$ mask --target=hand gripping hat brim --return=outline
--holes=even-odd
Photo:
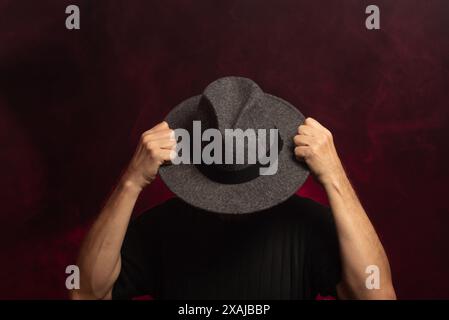
[[[240,183],[221,183],[208,178],[195,164],[183,164],[162,166],[159,171],[161,177],[170,190],[180,198],[193,206],[207,211],[230,214],[244,214],[264,210],[283,202],[295,193],[305,181],[309,173],[306,165],[295,158],[293,137],[297,134],[298,126],[304,122],[304,116],[293,106],[285,100],[263,92],[259,89],[262,95],[257,106],[259,112],[268,115],[270,119],[278,130],[283,143],[278,155],[278,171],[273,175],[260,175],[251,180]],[[202,95],[197,95],[182,102],[173,109],[167,116],[165,120],[172,129],[183,128],[190,128],[198,113],[198,108]],[[226,77],[214,81],[211,85],[227,88],[238,88],[240,94],[248,88],[248,83],[257,86],[252,80],[238,77]],[[229,96],[233,97],[233,92],[229,92]],[[223,97],[214,97],[215,100]],[[219,91],[221,95],[223,95],[223,91]],[[225,99],[229,99],[228,95]]]

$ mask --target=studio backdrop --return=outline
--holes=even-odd
[[[337,149],[349,176],[389,256],[395,288],[400,299],[431,298],[449,298],[449,214],[448,210],[449,148],[449,1],[441,0],[313,0],[146,1],[142,0],[124,1],[57,0],[19,1],[0,0],[0,298],[67,298],[66,267],[75,263],[81,241],[130,158],[141,133],[160,122],[173,107],[188,97],[201,93],[207,84],[218,78],[231,75],[251,78],[265,90],[292,103],[306,116],[316,118],[333,132]],[[135,215],[173,196],[159,178],[140,196]],[[323,203],[327,201],[323,190],[310,176],[298,193]],[[379,9],[379,25],[369,25],[367,9],[372,4]],[[79,25],[68,20],[71,4],[79,9]]]

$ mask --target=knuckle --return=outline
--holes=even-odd
[[[148,155],[149,153],[150,157],[155,158],[157,158],[157,151],[153,148],[148,150]]]
[[[142,143],[146,145],[150,140],[151,139],[147,136],[149,135],[145,135],[144,137],[143,135],[141,139]]]
[[[153,151],[154,147],[154,143],[150,141],[146,141],[145,144],[147,150],[149,151]]]
[[[299,158],[303,158],[305,159],[309,157],[309,153],[308,149],[307,149],[303,147],[296,147],[294,150],[295,156]]]
[[[167,122],[165,121],[164,120],[161,124],[163,128],[168,128],[169,126]]]
[[[303,158],[306,159],[308,159],[310,156],[310,151],[308,149],[304,149],[302,150],[301,150],[299,155]]]

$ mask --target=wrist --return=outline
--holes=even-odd
[[[139,181],[139,179],[133,175],[127,172],[122,176],[122,177],[119,184],[122,189],[130,192],[140,194],[140,193],[143,189],[145,185],[142,181]]]
[[[143,189],[143,188],[134,182],[134,181],[126,179],[122,179],[119,184],[120,189],[124,190],[125,192],[129,192],[135,194],[140,194]]]
[[[342,168],[340,169],[335,171],[328,175],[322,179],[322,184],[324,188],[326,191],[335,190],[341,190],[346,182],[348,181],[346,174]]]

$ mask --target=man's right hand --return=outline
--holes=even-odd
[[[71,299],[111,299],[113,286],[120,273],[121,267],[121,257],[120,252],[133,209],[140,191],[154,179],[161,164],[170,160],[176,145],[174,131],[170,129],[166,122],[162,122],[142,134],[139,144],[118,186],[114,189],[83,242],[77,264],[80,269],[80,290],[70,290]]]
[[[159,168],[163,163],[171,160],[175,153],[174,152],[176,144],[175,135],[174,131],[169,128],[168,124],[165,121],[158,124],[149,130],[143,133],[133,157],[123,177],[126,183],[130,183],[133,186],[141,190],[155,179]]]

